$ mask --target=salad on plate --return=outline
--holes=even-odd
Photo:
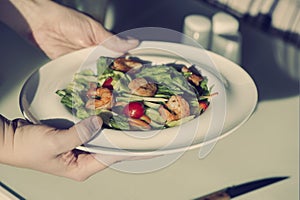
[[[86,118],[92,115],[98,115],[102,117],[105,127],[120,130],[145,130],[162,129],[177,126],[191,120],[200,115],[207,109],[210,103],[210,98],[217,93],[212,93],[212,88],[208,88],[208,81],[194,65],[188,66],[183,64],[173,63],[155,64],[149,61],[128,55],[116,58],[100,56],[97,61],[97,68],[96,72],[90,69],[85,69],[75,74],[73,80],[65,88],[55,91],[61,98],[61,103],[65,105],[77,118],[82,119]]]

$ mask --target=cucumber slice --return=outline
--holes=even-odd
[[[145,113],[151,120],[152,121],[156,122],[160,124],[164,124],[165,123],[165,119],[163,119],[159,112],[156,110],[151,108],[147,108],[149,109],[146,109]]]
[[[144,104],[150,108],[154,109],[158,109],[161,105],[161,104],[151,102],[145,101]]]
[[[163,129],[164,127],[164,125],[156,122],[152,120],[151,121],[150,126],[155,129]]]

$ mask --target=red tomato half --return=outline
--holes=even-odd
[[[129,117],[137,119],[143,116],[145,111],[144,108],[143,104],[139,102],[131,102],[127,104],[124,108],[124,114]]]
[[[114,78],[110,77],[108,78],[104,81],[104,82],[102,86],[111,90],[113,89],[113,87],[111,83],[112,83],[113,79]]]
[[[200,110],[201,108],[203,112],[204,111],[208,108],[209,104],[210,103],[206,102],[202,101],[204,102],[199,102]]]

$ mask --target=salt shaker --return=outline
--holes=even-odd
[[[232,16],[226,13],[222,12],[217,12],[212,18],[212,42],[211,49],[212,51],[225,57],[238,64],[240,64],[241,60],[241,35],[239,32],[239,23],[237,19],[236,19]]]
[[[210,45],[211,31],[211,23],[210,19],[205,16],[200,15],[196,14],[192,14],[194,15],[189,15],[185,17],[184,22],[183,33],[187,34],[186,35],[183,39],[183,43],[190,45],[197,46],[201,45],[204,49],[209,49]],[[195,43],[196,42],[199,44],[195,45]]]

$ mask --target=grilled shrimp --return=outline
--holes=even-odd
[[[143,96],[147,97],[154,96],[157,90],[157,88],[156,84],[147,82],[147,80],[143,78],[135,78],[137,79],[133,79],[129,84],[128,87],[131,91],[132,93],[136,95]]]
[[[188,78],[188,80],[190,80],[192,82],[197,86],[199,86],[200,82],[204,79],[200,76],[196,75],[192,73]],[[181,71],[184,72],[192,72],[185,66],[183,67],[182,67]]]
[[[180,116],[180,118],[186,117],[190,115],[190,110],[188,102],[182,97],[178,95],[173,95],[166,104],[169,110],[173,111],[175,114]]]
[[[178,95],[173,95],[168,101],[165,105],[167,108],[167,109],[162,106],[159,108],[159,112],[166,121],[168,122],[180,119],[186,117],[190,115],[190,110],[188,102],[182,97]]]
[[[158,110],[163,119],[167,121],[168,122],[173,121],[179,119],[178,116],[177,116],[174,114],[173,114],[169,111],[163,106],[161,105]]]
[[[100,87],[102,88],[97,88],[93,94],[95,98],[90,98],[86,103],[86,108],[91,109],[100,109],[105,108],[110,109],[112,106],[112,93],[108,88],[104,88]],[[88,92],[89,93],[90,89]],[[90,93],[92,93],[91,91]],[[98,99],[99,98],[101,99]]]
[[[112,69],[124,72],[127,72],[134,68],[137,68],[142,67],[142,63],[135,61],[122,57],[115,59],[114,63],[113,64]]]

